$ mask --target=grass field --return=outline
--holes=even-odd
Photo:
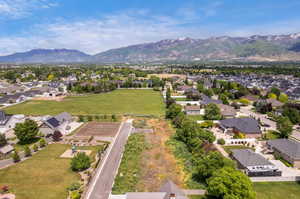
[[[116,90],[109,93],[80,96],[67,97],[63,101],[59,102],[55,101],[30,101],[20,104],[6,108],[7,113],[14,114],[39,115],[54,115],[65,111],[71,113],[72,115],[101,114],[127,114],[148,115],[152,115],[159,116],[164,114],[164,105],[160,93],[152,90],[138,90],[127,89],[123,90]]]
[[[0,170],[0,185],[8,185],[11,191],[16,194],[17,198],[24,199],[54,199],[52,198],[60,199],[64,199],[67,197],[67,193],[66,189],[70,184],[79,180],[79,175],[71,171],[70,166],[70,159],[63,159],[58,157],[67,149],[71,147],[67,145],[55,144],[47,146],[47,148],[41,151],[36,154],[31,158],[25,161],[12,166],[5,169]]]
[[[254,188],[257,194],[257,199],[284,199],[282,198],[291,199],[299,199],[300,197],[300,184],[296,182],[276,182],[272,183],[268,182],[264,182],[262,183],[254,183]]]

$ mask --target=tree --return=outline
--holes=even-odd
[[[276,95],[277,96],[279,96],[281,92],[280,89],[276,88],[277,87],[272,87],[270,91],[272,93]]]
[[[283,103],[289,102],[288,101],[288,95],[284,94],[286,93],[281,93],[278,98],[279,101]]]
[[[37,123],[35,121],[28,119],[26,119],[24,123],[20,123],[16,124],[15,129],[14,127],[15,134],[22,144],[30,143],[37,135],[39,131]]]
[[[282,138],[288,138],[291,134],[293,130],[293,125],[289,119],[290,118],[282,116],[277,119],[277,130],[279,131],[281,139]]]
[[[180,105],[176,104],[173,104],[167,109],[166,114],[166,118],[170,119],[174,119],[181,111],[182,113],[182,107]]]
[[[227,104],[228,105],[229,104],[228,97],[224,94],[220,94],[219,99],[224,103],[222,104]]]
[[[205,116],[204,116],[206,120],[220,120],[222,117],[220,109],[216,104],[208,104],[207,106],[206,104],[205,111]]]
[[[285,108],[284,108],[283,112],[283,116],[284,116],[288,117],[293,124],[298,124],[300,121],[300,114],[298,110],[294,108],[291,108],[287,107]]]
[[[89,168],[91,164],[91,160],[90,160],[89,156],[88,156],[83,152],[81,152],[77,154],[72,158],[71,163],[71,169],[74,171],[82,171]]]
[[[31,150],[27,144],[24,149],[25,158],[26,157],[32,156],[31,155]]]
[[[240,171],[236,170],[237,169],[231,168],[226,167],[221,169],[217,170],[213,173],[212,177],[207,180],[208,189],[207,190],[207,195],[215,198],[222,199],[220,198],[227,199],[255,199],[256,195],[253,189],[252,184],[252,183],[248,177]]]
[[[0,132],[0,147],[5,146],[7,144],[7,140],[6,139],[5,134],[1,134]]]
[[[202,181],[212,176],[214,171],[215,171],[224,167],[230,167],[234,168],[235,165],[233,161],[224,157],[218,152],[210,152],[206,155],[202,155],[204,156],[200,158],[198,157],[196,157],[194,161],[195,161],[195,170],[193,176],[200,181]]]
[[[249,105],[251,103],[248,99],[244,98],[242,98],[238,100],[240,104],[241,102],[241,104],[246,106]]]
[[[12,156],[13,160],[15,163],[20,161],[20,157],[17,151],[15,151]]]
[[[273,93],[269,93],[267,97],[270,99],[277,99],[277,95]]]
[[[170,99],[171,97],[171,91],[169,87],[166,92],[166,100]]]

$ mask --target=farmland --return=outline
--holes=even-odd
[[[102,94],[96,94],[80,96],[74,96],[65,98],[63,101],[41,101],[35,100],[26,102],[13,106],[9,107],[5,109],[6,112],[12,114],[39,115],[53,115],[58,114],[62,112],[68,112],[73,115],[86,115],[93,114],[91,115],[102,114],[114,114],[121,115],[126,114],[147,115],[151,115],[160,116],[164,114],[164,105],[160,93],[150,90],[140,90],[124,89]]]

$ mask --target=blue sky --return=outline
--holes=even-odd
[[[62,48],[77,49],[92,54],[114,48],[135,44],[182,37],[203,38],[226,35],[231,36],[247,36],[257,34],[284,34],[300,32],[300,0],[280,0],[0,0],[0,55],[5,55],[37,48]]]

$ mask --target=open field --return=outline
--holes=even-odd
[[[90,115],[103,114],[127,114],[148,115],[152,115],[159,116],[164,115],[164,104],[161,97],[160,93],[152,90],[145,90],[124,89],[120,90],[116,90],[112,92],[100,94],[96,94],[80,96],[74,96],[65,98],[62,102],[52,101],[30,101],[6,108],[7,113],[14,114],[37,115],[55,115],[65,111],[73,115],[85,115],[92,114]]]
[[[98,122],[90,122],[86,124],[81,128],[79,130],[76,134],[76,135],[81,136],[103,136],[114,137],[117,133],[119,129],[120,125],[120,123]]]
[[[257,199],[284,199],[282,198],[291,199],[299,199],[300,197],[300,184],[296,182],[270,182],[263,182],[261,183],[254,183],[254,188],[257,194]]]
[[[178,163],[169,147],[166,143],[170,138],[174,131],[171,126],[166,120],[160,119],[149,119],[148,122],[148,126],[150,126],[154,129],[154,133],[149,133],[145,134],[145,138],[146,142],[149,146],[142,154],[142,158],[141,162],[142,166],[141,173],[141,179],[138,184],[137,190],[142,191],[158,191],[160,187],[164,184],[167,179],[171,180],[180,187],[185,188],[185,174],[182,167]]]
[[[162,184],[168,179],[172,180],[176,184],[184,188],[184,174],[182,168],[178,165],[176,160],[166,143],[170,136],[173,132],[169,124],[165,120],[155,119],[147,120],[147,125],[154,128],[154,133],[140,134],[135,134],[131,135],[127,144],[126,148],[119,171],[119,172],[115,181],[113,192],[115,194],[123,194],[127,192],[136,192],[134,191],[145,192],[149,191],[152,192],[158,191]]]
[[[67,187],[71,185],[71,184],[80,180],[79,174],[78,174],[70,170],[70,163],[71,159],[65,158],[59,158],[61,154],[72,147],[70,145],[52,144],[36,154],[31,158],[25,161],[4,169],[0,170],[0,186],[4,185],[8,185],[11,191],[20,199],[41,199],[39,198],[48,199],[65,199],[67,196]],[[80,147],[77,149],[86,150],[92,150],[90,156],[93,160],[96,154],[96,150],[103,146],[97,146],[93,147]]]

